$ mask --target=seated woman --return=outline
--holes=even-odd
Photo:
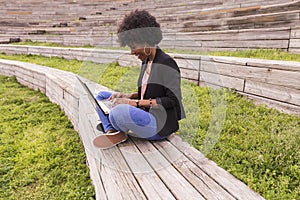
[[[114,102],[114,106],[109,115],[105,115],[99,109],[98,114],[106,134],[98,136],[93,141],[94,145],[100,148],[108,148],[127,140],[127,134],[132,136],[149,140],[160,140],[165,138],[179,129],[178,121],[185,117],[182,101],[180,82],[181,82],[180,71],[174,59],[165,53],[157,46],[162,39],[162,33],[159,22],[157,23],[156,18],[144,10],[137,10],[132,12],[124,18],[118,29],[118,39],[121,45],[130,47],[132,55],[136,56],[142,61],[140,73],[138,81],[138,92],[127,94],[102,91],[95,97],[99,100],[108,99]]]

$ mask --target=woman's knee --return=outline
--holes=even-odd
[[[154,117],[149,113],[136,108],[126,104],[119,104],[111,110],[109,117],[109,120],[113,123],[122,124],[126,124],[135,125],[141,127],[151,126],[154,124],[156,124],[156,121]]]
[[[128,118],[127,115],[126,117],[128,108],[126,108],[130,105],[122,104],[120,104],[116,106],[110,111],[109,118],[109,120],[114,128],[120,131],[124,131],[124,132],[128,131],[128,129],[125,122],[126,122]]]
[[[110,121],[111,120],[114,120],[122,118],[127,118],[129,110],[129,105],[125,104],[120,104],[111,109],[109,116]]]
[[[106,91],[101,91],[97,94],[96,99],[98,100],[102,100],[107,99],[111,96],[112,92]]]

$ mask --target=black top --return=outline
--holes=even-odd
[[[179,129],[178,120],[185,118],[185,114],[182,103],[182,98],[180,84],[181,79],[180,75],[180,71],[174,59],[165,53],[159,48],[157,48],[156,54],[152,64],[152,66],[148,81],[147,87],[144,95],[144,99],[150,99],[148,98],[156,99],[158,107],[147,110],[155,116],[157,123],[157,133],[162,136],[168,135],[178,130]],[[141,91],[142,79],[147,66],[148,59],[142,63],[140,75],[138,81],[138,95],[141,99]]]

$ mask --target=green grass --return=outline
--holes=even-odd
[[[127,47],[112,47],[106,46],[108,47],[103,46],[99,47],[89,45],[79,46],[68,46],[61,44],[57,43],[43,42],[34,42],[30,40],[26,40],[21,42],[12,43],[10,44],[17,45],[21,45],[38,46],[56,47],[71,48],[79,48],[77,47],[84,48],[96,48],[107,49],[124,50],[129,50],[129,48]]]
[[[15,78],[0,76],[0,175],[0,199],[80,199],[94,199],[94,190],[90,179],[83,146],[80,140],[78,133],[74,131],[72,125],[64,114],[57,105],[51,103],[47,97],[39,92],[32,90],[17,83]]]
[[[223,168],[246,183],[250,187],[262,195],[267,199],[277,200],[286,199],[299,199],[300,191],[300,118],[294,116],[281,113],[273,109],[269,109],[262,105],[256,107],[253,102],[247,100],[235,93],[226,90],[225,94],[226,104],[226,118],[222,130],[216,143],[212,149],[207,153],[207,157],[213,160]],[[200,104],[200,130],[192,142],[193,146],[201,150],[205,150],[203,143],[203,139],[209,132],[209,123],[214,116],[212,109],[207,109],[209,106]],[[205,97],[209,98],[213,95],[198,96],[200,103]]]
[[[186,140],[192,145],[204,153],[209,158],[241,180],[264,197],[271,200],[294,199],[299,199],[300,191],[300,118],[295,116],[281,113],[273,109],[269,109],[262,105],[257,107],[254,103],[227,89],[217,90],[206,88],[201,88],[190,83],[182,81],[183,101],[187,114],[187,119],[182,120],[180,124],[181,129],[178,134]],[[116,62],[109,65],[86,64],[78,61],[66,61],[55,58],[52,62],[59,63],[60,68],[87,76],[94,74],[91,79],[111,88],[111,89],[130,92],[136,89],[136,83],[138,72],[137,67],[120,67]],[[29,59],[33,62],[44,60],[51,63],[51,59],[39,57],[35,59]],[[15,59],[23,58],[28,56],[16,56]],[[78,67],[69,68],[70,64]],[[195,104],[199,106],[191,106]],[[7,57],[3,55],[0,57]]]
[[[78,47],[87,48],[91,48],[93,47],[89,45],[81,46],[66,46],[62,44],[57,43],[43,42],[34,42],[30,40],[26,40],[21,42],[12,43],[10,44],[19,45],[24,45],[35,46],[39,46],[56,47],[60,47],[69,48],[74,47],[74,48]]]
[[[235,51],[231,52],[225,51],[227,52],[213,52],[209,53],[209,55],[220,56],[242,57],[243,58],[255,58],[271,60],[275,60],[292,61],[300,62],[300,54],[298,54],[288,53],[288,52],[277,49],[255,49],[253,50]]]
[[[300,62],[300,54],[295,54],[291,53],[278,49],[253,49],[237,51],[233,51],[213,52],[206,52],[191,50],[169,49],[165,49],[166,52],[173,53],[191,54],[202,55],[223,56],[241,57],[244,58],[255,58],[273,60],[295,61]],[[75,47],[73,46],[66,46],[58,44],[53,43],[39,42],[33,42],[29,40],[21,42],[15,43],[12,44],[23,45],[43,46],[60,47]],[[129,48],[125,47],[98,47],[101,48],[107,49],[128,50],[129,52]],[[90,48],[94,48],[96,47],[88,46],[83,46],[81,47]]]

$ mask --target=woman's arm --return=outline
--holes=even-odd
[[[138,93],[136,92],[132,93],[128,94],[127,93],[126,98],[133,99],[138,99]]]

